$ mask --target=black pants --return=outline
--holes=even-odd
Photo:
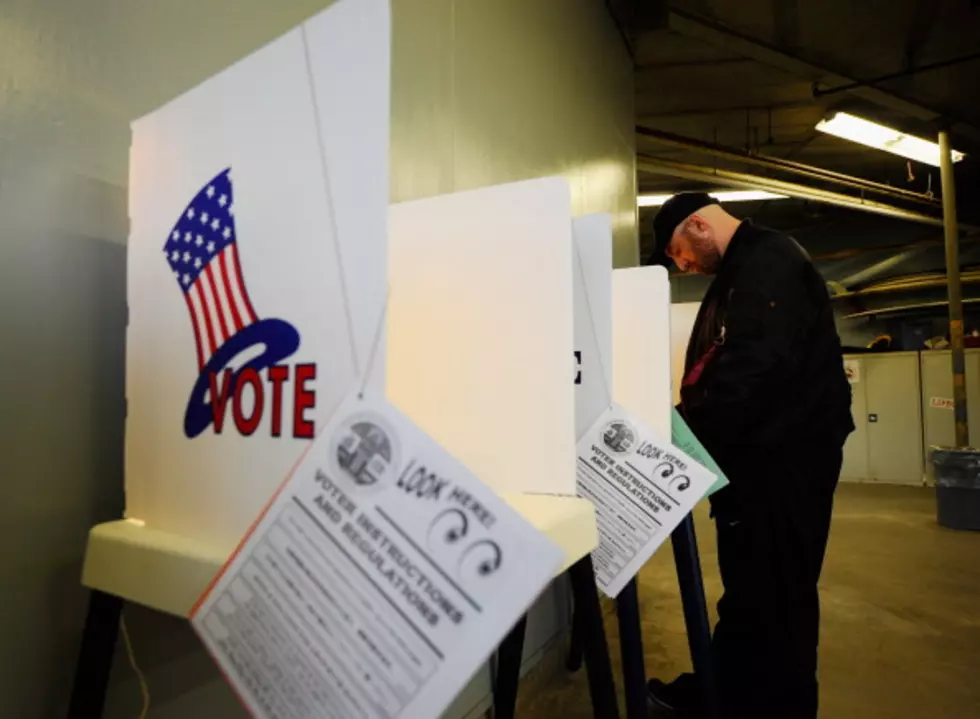
[[[818,582],[828,539],[834,494],[841,469],[842,453],[837,445],[801,452],[786,452],[758,457],[755,467],[744,466],[729,475],[732,485],[716,505],[719,563],[725,592],[718,605],[719,620],[712,637],[719,693],[726,719],[816,719],[818,706],[817,655],[819,632]],[[694,687],[689,677],[683,677],[678,684]]]

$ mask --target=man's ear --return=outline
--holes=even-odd
[[[703,217],[695,213],[690,216],[686,221],[683,226],[686,231],[690,233],[693,229],[703,234],[707,231],[708,224]]]

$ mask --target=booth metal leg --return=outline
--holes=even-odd
[[[594,717],[598,719],[619,719],[619,715],[615,686],[595,580],[591,556],[587,555],[569,569],[577,619],[579,625]]]
[[[619,625],[620,643],[626,701],[626,719],[646,719],[648,712],[645,668],[637,585],[634,578],[625,587],[617,598],[617,613]]]
[[[715,681],[711,643],[711,632],[693,518],[689,514],[672,533],[672,543],[693,666],[700,692],[705,719],[717,719],[721,716]]]
[[[493,690],[493,719],[513,719],[515,715],[516,705],[527,618],[524,614],[511,630],[500,646],[497,653],[497,663],[496,678]]]
[[[112,666],[123,604],[122,598],[92,589],[79,653],[67,715],[68,719],[97,719],[102,716],[108,683]]]
[[[580,623],[580,614],[573,601],[572,619],[570,639],[568,653],[566,661],[566,669],[570,672],[576,672],[581,668],[583,659],[582,631]]]

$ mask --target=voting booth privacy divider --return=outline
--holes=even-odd
[[[134,122],[130,165],[127,365],[126,514],[156,529],[188,537],[223,555],[229,552],[362,370],[382,311],[385,289],[390,63],[390,28],[386,1],[345,1],[310,20],[149,115]]]
[[[121,598],[192,618],[193,625],[248,709],[258,716],[304,716],[330,706],[337,716],[437,716],[505,636],[495,702],[505,718],[513,710],[523,637],[523,612],[552,577],[568,569],[582,613],[592,702],[597,716],[616,716],[615,697],[590,556],[597,548],[595,467],[614,454],[635,473],[627,504],[666,532],[707,487],[699,469],[670,447],[669,287],[662,267],[612,271],[612,231],[608,214],[572,219],[569,184],[558,178],[532,180],[388,206],[390,15],[387,0],[340,0],[327,10],[132,125],[127,353],[126,519],[93,528],[82,580],[94,590],[70,716],[97,716],[111,659]],[[603,565],[627,582],[641,559]],[[582,465],[592,462],[592,495],[582,495]]]
[[[662,437],[670,439],[671,375],[670,352],[670,291],[666,268],[657,266],[617,269],[613,274],[613,396],[628,410],[640,418]]]
[[[595,214],[574,219],[572,228],[574,240],[573,267],[574,294],[573,298],[575,353],[575,438],[580,439],[608,407],[611,402],[613,360],[612,355],[612,238],[611,217],[607,214]]]
[[[700,302],[670,304],[670,340],[671,382],[673,393],[672,401],[675,406],[680,402],[680,389],[683,377],[687,347],[690,339],[700,306]]]
[[[571,198],[567,181],[551,177],[404,203],[391,207],[390,224],[387,391],[392,402],[496,491],[574,495],[574,401]]]

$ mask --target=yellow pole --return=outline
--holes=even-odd
[[[948,132],[942,129],[939,133],[943,213],[950,333],[952,359],[956,446],[962,448],[969,446],[969,436],[965,374],[963,311],[959,261],[959,238],[957,216],[954,171]]]

